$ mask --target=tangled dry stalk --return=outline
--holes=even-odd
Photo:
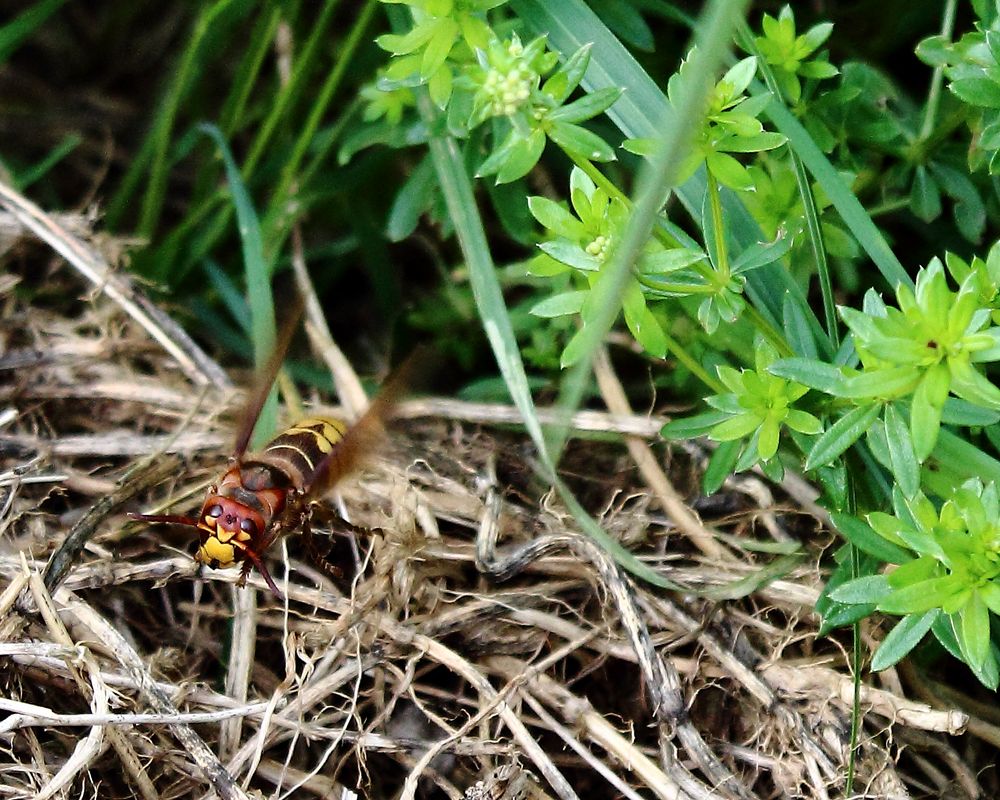
[[[121,297],[142,297],[120,273],[99,272],[90,296],[75,271],[55,265],[43,247],[20,244],[21,268],[2,279],[0,542],[0,781],[3,797],[226,797],[328,797],[575,798],[842,798],[853,689],[839,640],[816,638],[820,556],[832,540],[797,483],[775,488],[751,476],[691,509],[702,453],[665,453],[654,438],[662,421],[631,413],[608,359],[598,363],[599,384],[611,413],[584,412],[563,467],[582,501],[615,538],[684,590],[667,592],[636,583],[586,537],[531,470],[525,438],[502,427],[514,421],[511,409],[428,399],[405,404],[390,446],[334,498],[351,522],[377,531],[360,546],[365,568],[345,591],[305,560],[294,537],[275,549],[287,602],[279,605],[256,576],[242,592],[230,572],[198,571],[183,537],[126,521],[124,511],[167,506],[187,511],[224,464],[238,396],[217,366],[167,329],[151,334],[122,314]],[[996,773],[976,774],[1000,744],[996,720],[927,705],[936,689],[902,670],[868,678],[860,696],[864,720],[857,768],[859,797],[995,796]],[[101,260],[92,242],[54,225],[97,265]],[[186,366],[163,347],[161,335],[175,342]],[[347,362],[327,350],[324,359],[342,371]],[[332,346],[312,319],[318,346]]]

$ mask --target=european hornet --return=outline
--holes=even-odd
[[[201,540],[194,559],[214,569],[241,565],[239,585],[243,587],[251,569],[255,567],[277,599],[283,599],[262,558],[269,547],[283,535],[299,530],[311,541],[310,521],[313,513],[313,503],[362,462],[384,435],[383,423],[405,385],[415,359],[411,357],[387,381],[361,418],[350,427],[338,419],[314,416],[296,422],[265,445],[259,453],[245,455],[253,431],[291,339],[293,325],[286,326],[282,339],[258,380],[242,415],[231,465],[218,482],[211,485],[198,516],[128,514],[134,519],[155,523],[172,523],[197,528]]]

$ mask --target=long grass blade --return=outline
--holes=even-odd
[[[269,272],[265,259],[259,219],[236,163],[222,133],[216,125],[203,124],[198,128],[214,141],[223,160],[237,219],[243,255],[251,320],[250,328],[256,364],[259,372],[263,371],[275,350],[276,340],[275,312]],[[255,447],[265,437],[275,430],[277,414],[276,394],[272,391],[262,408],[251,442]]]
[[[5,63],[24,41],[65,4],[66,0],[42,0],[31,5],[9,22],[0,27],[0,64]]]

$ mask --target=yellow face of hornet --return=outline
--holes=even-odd
[[[196,555],[196,560],[212,568],[226,568],[245,560],[247,549],[253,547],[253,539],[263,528],[263,522],[259,514],[234,499],[215,495],[208,498],[197,526],[202,532],[202,540]]]

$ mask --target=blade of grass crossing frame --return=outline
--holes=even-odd
[[[552,467],[548,454],[510,319],[483,228],[472,187],[467,174],[463,157],[453,139],[443,136],[431,138],[429,144],[432,160],[452,222],[468,267],[474,297],[484,329],[514,403],[520,412],[529,434],[536,445],[546,466]],[[425,118],[435,115],[428,97],[421,93],[417,104]]]
[[[670,588],[671,584],[607,535],[579,504],[557,476],[555,466],[548,454],[541,426],[536,412],[511,322],[496,272],[463,158],[454,140],[444,135],[430,138],[429,148],[449,214],[469,270],[474,297],[483,326],[513,401],[521,414],[525,425],[540,454],[542,471],[546,479],[556,486],[567,505],[585,532],[612,554],[616,561],[636,576],[658,586]],[[418,92],[418,108],[433,130],[435,111],[426,92]]]
[[[691,58],[695,61],[689,73],[695,79],[684,87],[682,104],[670,114],[664,113],[657,127],[662,133],[658,136],[659,148],[652,158],[644,162],[637,181],[638,186],[632,209],[619,243],[602,271],[594,290],[603,289],[599,307],[583,332],[583,356],[564,379],[558,404],[566,420],[580,404],[589,373],[591,359],[620,314],[624,289],[643,247],[649,238],[659,212],[676,181],[676,175],[704,112],[705,99],[715,83],[714,76],[730,49],[733,32],[747,5],[746,0],[712,0],[703,14],[697,37],[698,52]],[[567,427],[563,424],[554,429],[549,439],[549,452],[557,464],[567,436]]]
[[[235,210],[242,247],[251,320],[250,330],[258,372],[262,373],[275,352],[276,340],[276,329],[274,305],[270,282],[270,272],[265,261],[259,220],[237,165],[220,130],[215,125],[203,124],[197,128],[214,140],[222,157]],[[270,391],[257,421],[251,443],[255,445],[276,429],[277,400],[275,391]]]

